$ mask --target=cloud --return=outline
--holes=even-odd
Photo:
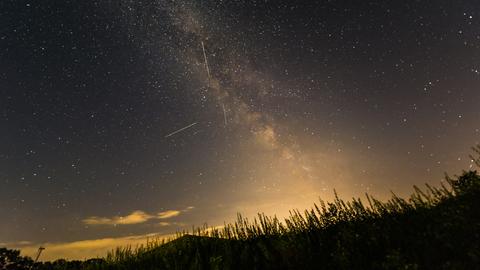
[[[121,225],[127,225],[144,223],[154,219],[167,219],[178,216],[182,213],[192,210],[195,207],[190,206],[182,210],[169,210],[157,213],[156,215],[150,214],[140,210],[133,211],[133,212],[125,216],[101,217],[95,216],[91,216],[86,218],[81,221],[87,225],[114,225],[112,226]]]
[[[180,215],[182,211],[174,210],[170,210],[166,211],[158,213],[157,218],[161,219],[165,219],[173,217]]]
[[[158,225],[161,226],[170,226],[171,224],[172,223],[164,222],[159,222]]]
[[[125,216],[115,216],[111,218],[92,216],[85,219],[83,219],[83,224],[84,223],[88,225],[120,225],[144,223],[153,218],[155,217],[142,211],[138,210],[134,211],[130,214]]]
[[[61,258],[72,260],[76,259],[81,260],[89,258],[101,257],[105,256],[108,252],[113,250],[118,247],[123,246],[123,247],[130,246],[134,247],[140,245],[145,244],[149,241],[167,241],[174,238],[176,234],[159,234],[153,233],[151,234],[147,234],[113,238],[106,238],[68,242],[52,243],[44,243],[40,245],[46,248],[40,259],[44,261],[55,260]],[[21,249],[22,255],[31,256],[29,257],[35,256],[36,253],[40,244],[32,244],[27,246],[18,243],[9,245],[10,248],[17,248]]]

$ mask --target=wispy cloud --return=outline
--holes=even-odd
[[[61,258],[71,259],[82,259],[98,257],[102,257],[106,255],[108,251],[110,251],[120,246],[136,246],[142,244],[146,244],[148,240],[166,241],[173,238],[176,234],[145,234],[143,235],[139,235],[124,237],[94,239],[60,243],[44,243],[40,245],[46,248],[42,255],[41,260],[53,260]],[[20,248],[23,255],[31,256],[35,255],[40,244],[20,245],[20,243],[10,243],[8,246],[12,248]]]
[[[114,225],[112,226],[121,225],[127,225],[144,223],[150,220],[159,219],[167,219],[172,218],[178,216],[184,212],[190,211],[195,207],[190,206],[182,210],[169,210],[157,213],[158,214],[149,214],[143,211],[139,210],[134,211],[128,215],[122,216],[105,217],[93,216],[88,217],[82,220],[83,223],[89,225]]]
[[[90,225],[114,225],[134,224],[143,223],[155,217],[142,211],[138,210],[124,216],[115,216],[110,218],[104,217],[93,216],[83,219],[83,223]]]
[[[174,210],[169,210],[167,211],[166,211],[158,213],[157,218],[162,219],[166,219],[180,215],[182,211]]]
[[[171,223],[167,222],[159,222],[158,225],[161,226],[168,226],[173,225]]]

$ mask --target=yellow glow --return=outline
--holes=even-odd
[[[130,214],[125,216],[115,216],[111,218],[92,216],[87,218],[83,220],[83,224],[84,223],[88,225],[106,225],[129,224],[134,224],[143,223],[153,218],[153,216],[146,213],[140,210],[136,210],[138,211],[134,211]]]
[[[174,237],[174,234],[166,234],[162,235],[158,234],[145,234],[143,235],[139,235],[124,237],[95,239],[61,243],[46,243],[41,245],[46,248],[45,249],[40,259],[43,261],[54,260],[61,258],[72,260],[74,259],[81,260],[85,259],[105,256],[108,252],[120,246],[126,247],[127,246],[135,246],[145,244],[150,240],[166,241]],[[21,248],[22,255],[31,256],[31,257],[35,255],[40,245],[30,245],[18,247],[12,246],[14,248]]]
[[[160,219],[165,219],[173,217],[180,215],[181,211],[175,210],[167,210],[169,211],[160,212],[157,217]]]

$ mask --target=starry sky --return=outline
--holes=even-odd
[[[79,258],[101,255],[113,246],[143,242],[148,237],[163,236],[204,223],[215,226],[234,220],[238,211],[250,217],[259,212],[284,217],[291,208],[306,209],[319,199],[332,200],[334,188],[343,199],[362,195],[367,192],[381,199],[388,198],[392,191],[400,195],[410,194],[413,185],[440,184],[445,172],[453,175],[473,166],[468,156],[470,147],[480,142],[480,3],[468,0],[409,1],[269,1],[265,0],[215,1],[180,0],[42,1],[4,0],[0,5],[0,245],[23,249],[29,256],[40,245],[47,246],[44,259]]]

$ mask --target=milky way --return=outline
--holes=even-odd
[[[474,166],[468,157],[471,146],[479,143],[480,7],[475,1],[363,1],[354,4],[338,1],[143,1],[122,0],[74,3],[66,1],[3,1],[0,5],[0,87],[2,94],[0,101],[0,244],[32,252],[41,244],[46,246],[45,258],[80,258],[102,254],[112,246],[144,242],[147,237],[167,235],[205,222],[215,227],[233,219],[238,211],[250,217],[259,211],[282,217],[292,208],[307,209],[320,198],[331,201],[335,190],[344,199],[369,193],[385,199],[392,191],[400,195],[408,194],[414,185],[439,185],[445,172],[454,174]]]

